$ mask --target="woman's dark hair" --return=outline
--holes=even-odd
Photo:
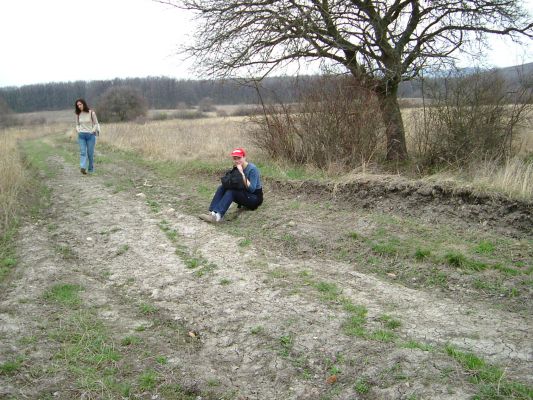
[[[85,112],[89,112],[89,108],[85,100],[81,98],[75,101],[75,112],[78,116],[81,112],[82,111],[78,108],[77,103],[80,102],[83,104],[83,111]]]

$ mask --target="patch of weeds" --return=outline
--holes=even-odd
[[[138,332],[142,332],[146,330],[147,329],[146,326],[142,325],[140,325],[136,327],[135,326],[134,331]]]
[[[387,330],[378,330],[371,332],[367,332],[364,336],[365,338],[382,342],[391,342],[394,340],[395,336],[396,335],[392,332]]]
[[[136,336],[127,336],[121,340],[121,345],[124,346],[138,345],[138,344],[142,343],[142,339],[140,337]]]
[[[222,278],[219,282],[219,284],[223,286],[231,284],[233,282],[230,279],[226,278]]]
[[[157,356],[155,359],[156,362],[161,365],[165,365],[168,364],[168,358],[164,356]]]
[[[336,284],[323,281],[322,282],[318,282],[314,284],[315,288],[321,293],[321,298],[326,301],[337,301],[342,293],[342,290],[338,288]]]
[[[163,385],[158,389],[161,394],[165,399],[179,400],[195,400],[199,397],[198,393],[192,392],[188,390],[183,389],[181,385],[177,384],[171,385]]]
[[[19,356],[14,359],[0,364],[0,375],[13,375],[17,373],[22,366],[23,360],[24,360],[22,356]]]
[[[185,263],[186,268],[190,269],[194,269],[200,266],[201,264],[201,260],[197,258],[190,258],[184,261]]]
[[[432,268],[429,272],[429,275],[426,280],[427,284],[431,286],[436,286],[444,288],[448,288],[448,277],[446,273],[436,268]]]
[[[398,251],[397,244],[390,242],[388,243],[377,243],[371,246],[372,251],[382,256],[394,256],[398,254]]]
[[[152,315],[156,313],[157,312],[157,308],[154,306],[150,304],[146,303],[141,303],[139,306],[139,310],[141,314],[146,315]]]
[[[285,233],[281,238],[281,239],[287,246],[292,248],[296,246],[297,242],[296,237],[293,235],[289,233]]]
[[[359,234],[357,232],[351,231],[352,232],[348,232],[347,236],[351,239],[356,240],[359,238]]]
[[[250,332],[255,335],[260,334],[264,332],[264,328],[261,326],[255,326],[250,329]]]
[[[17,264],[17,260],[13,257],[8,256],[3,258],[0,261],[0,282],[4,281],[3,280],[8,274]]]
[[[498,281],[494,282],[490,282],[482,279],[476,278],[473,282],[473,287],[479,290],[482,290],[490,293],[503,295],[507,297],[516,297],[520,295],[519,289],[513,288],[509,288],[505,287],[502,283]]]
[[[158,213],[161,211],[161,207],[159,203],[157,201],[149,199],[148,201],[147,199],[147,203],[153,213]]]
[[[19,339],[18,342],[19,344],[24,345],[32,345],[37,343],[38,341],[37,337],[32,335],[33,336],[25,336]]]
[[[514,276],[521,274],[519,273],[521,272],[513,268],[507,267],[503,265],[499,264],[495,264],[491,266],[491,269],[497,270],[505,274],[505,275]]]
[[[104,270],[100,273],[100,277],[103,279],[108,279],[112,274],[113,273],[109,270]]]
[[[195,271],[194,275],[197,277],[202,277],[212,272],[217,268],[216,264],[212,263],[203,263],[201,267],[197,270]]]
[[[174,242],[176,241],[178,236],[178,232],[170,227],[168,225],[168,221],[164,220],[157,224],[160,228],[171,241]]]
[[[278,267],[274,269],[270,271],[269,271],[268,275],[275,279],[283,279],[288,277],[289,276],[289,272],[284,268],[280,267]]]
[[[467,261],[466,257],[462,254],[454,252],[448,252],[450,253],[446,253],[444,257],[448,265],[458,268],[463,268]]]
[[[44,298],[49,301],[53,301],[59,303],[63,305],[72,307],[74,306],[78,306],[81,304],[81,300],[79,296],[79,292],[84,290],[83,286],[78,285],[68,284],[57,284],[48,289],[44,294]]]
[[[470,380],[475,384],[479,385],[479,393],[473,398],[478,399],[496,399],[505,398],[530,399],[533,395],[533,387],[529,387],[523,384],[505,379],[503,371],[497,367],[487,363],[481,358],[470,352],[463,352],[451,345],[446,345],[445,349],[446,353],[460,364],[470,375]]]
[[[384,324],[385,328],[392,330],[399,328],[402,325],[400,321],[388,315],[384,314],[379,317],[379,320]]]
[[[120,247],[115,253],[115,256],[119,256],[125,253],[129,250],[129,245],[126,244],[121,246]]]
[[[488,267],[487,265],[481,262],[474,260],[469,259],[460,253],[454,252],[446,253],[444,257],[447,264],[456,268],[464,269],[468,269],[476,271],[481,271],[487,269]]]
[[[431,254],[431,251],[426,249],[422,249],[418,248],[420,249],[416,249],[414,256],[416,260],[421,261],[425,260],[429,258]]]
[[[474,251],[479,254],[487,254],[489,255],[494,253],[495,249],[495,247],[493,243],[486,241],[482,241],[475,247]]]
[[[367,394],[370,390],[370,383],[367,379],[367,378],[362,377],[364,378],[358,378],[354,385],[354,389],[356,393],[361,394]]]
[[[281,349],[280,348],[280,353],[283,357],[287,357],[289,356],[294,344],[292,335],[288,334],[290,335],[284,335],[279,338],[279,342]]]
[[[150,369],[144,372],[140,375],[138,379],[139,389],[142,391],[151,390],[155,388],[158,382],[159,378],[159,377],[156,371]]]
[[[60,245],[62,244],[54,246],[54,248],[55,252],[60,255],[63,259],[68,260],[72,260],[77,258],[76,254],[72,248],[70,246],[66,245]]]
[[[362,306],[356,306],[356,308],[342,325],[344,331],[347,335],[352,336],[361,337],[365,337],[366,333],[367,333],[365,327],[367,315],[367,309]]]
[[[401,347],[411,349],[416,349],[429,352],[434,350],[434,347],[430,345],[422,343],[413,340],[409,340],[411,341],[406,342],[401,345]]]
[[[220,381],[218,379],[210,378],[212,379],[208,379],[206,383],[207,383],[208,386],[213,387],[217,387],[221,385]]]
[[[242,248],[250,246],[252,242],[251,241],[250,239],[244,239],[238,242],[238,246]]]
[[[306,380],[310,380],[313,376],[312,372],[308,369],[310,368],[303,368],[301,372],[302,379]]]

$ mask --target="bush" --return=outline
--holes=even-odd
[[[444,85],[432,85],[430,103],[424,107],[423,111],[414,114],[413,120],[414,132],[411,142],[413,146],[412,152],[420,161],[422,166],[431,167],[452,166],[461,167],[473,162],[486,159],[505,159],[513,155],[516,149],[516,128],[526,119],[528,107],[527,103],[531,101],[531,89],[524,89],[520,94],[507,92],[505,80],[496,71],[489,73],[476,73],[468,75],[460,75],[444,80]]]
[[[369,163],[381,155],[384,131],[377,99],[370,91],[362,87],[353,77],[341,76],[325,76],[301,92],[298,104],[288,105],[266,106],[264,115],[252,117],[256,127],[251,134],[256,145],[268,152],[271,157],[285,159],[299,163],[308,163],[324,169],[334,164],[355,167]]]
[[[102,95],[97,104],[98,117],[101,122],[119,122],[130,121],[145,117],[147,113],[147,105],[146,101],[138,91],[132,88],[126,87],[111,87]]]

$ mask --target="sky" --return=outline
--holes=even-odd
[[[181,79],[194,79],[203,78],[195,73],[194,62],[177,53],[180,45],[190,40],[194,27],[191,15],[182,10],[150,0],[0,0],[0,87],[29,85],[37,83],[102,80],[121,78],[166,76]],[[508,41],[499,40],[492,43],[494,50],[487,53],[488,66],[503,67],[533,62],[533,44],[518,48]],[[533,14],[533,0],[523,0],[526,7]]]

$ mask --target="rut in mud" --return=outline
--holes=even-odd
[[[154,174],[131,165],[107,163],[95,176],[82,177],[76,167],[53,155],[45,161],[55,173],[42,178],[52,194],[45,217],[26,223],[19,234],[19,266],[2,289],[0,301],[0,365],[11,361],[18,365],[13,372],[0,373],[0,398],[92,398],[357,399],[467,399],[479,392],[481,386],[471,379],[475,374],[461,363],[461,354],[471,353],[504,370],[504,379],[532,386],[532,328],[530,294],[521,299],[521,305],[491,301],[452,290],[441,291],[394,279],[398,272],[381,275],[369,272],[360,262],[346,262],[296,246],[293,251],[280,251],[263,240],[252,241],[233,233],[230,220],[223,226],[206,224],[178,204],[190,200],[190,193],[169,185]],[[335,215],[342,207],[338,204],[313,216],[291,215],[285,204],[291,192],[272,183],[265,200],[271,204],[255,212],[232,213],[241,224],[263,216],[265,236],[297,238],[299,231],[317,235],[317,242],[328,240],[319,234],[340,226],[346,214]],[[71,342],[60,333],[70,326],[74,335],[82,324],[102,325],[108,343],[119,354],[102,373],[100,363],[90,364],[94,371],[79,372],[80,361],[66,356]],[[71,310],[48,300],[51,287],[63,284],[78,288],[81,302]],[[351,226],[371,229],[362,205],[347,209]],[[108,181],[111,175],[129,174],[134,186],[120,191]],[[510,237],[524,235],[527,212],[506,227]],[[320,200],[319,191],[297,192],[302,202]],[[152,386],[142,380],[149,371],[155,377]],[[85,377],[103,373],[91,386]],[[478,225],[483,230],[498,229],[490,223]],[[144,192],[150,188],[156,192],[152,199]],[[394,198],[399,211],[404,203]],[[264,214],[279,211],[272,219]]]

